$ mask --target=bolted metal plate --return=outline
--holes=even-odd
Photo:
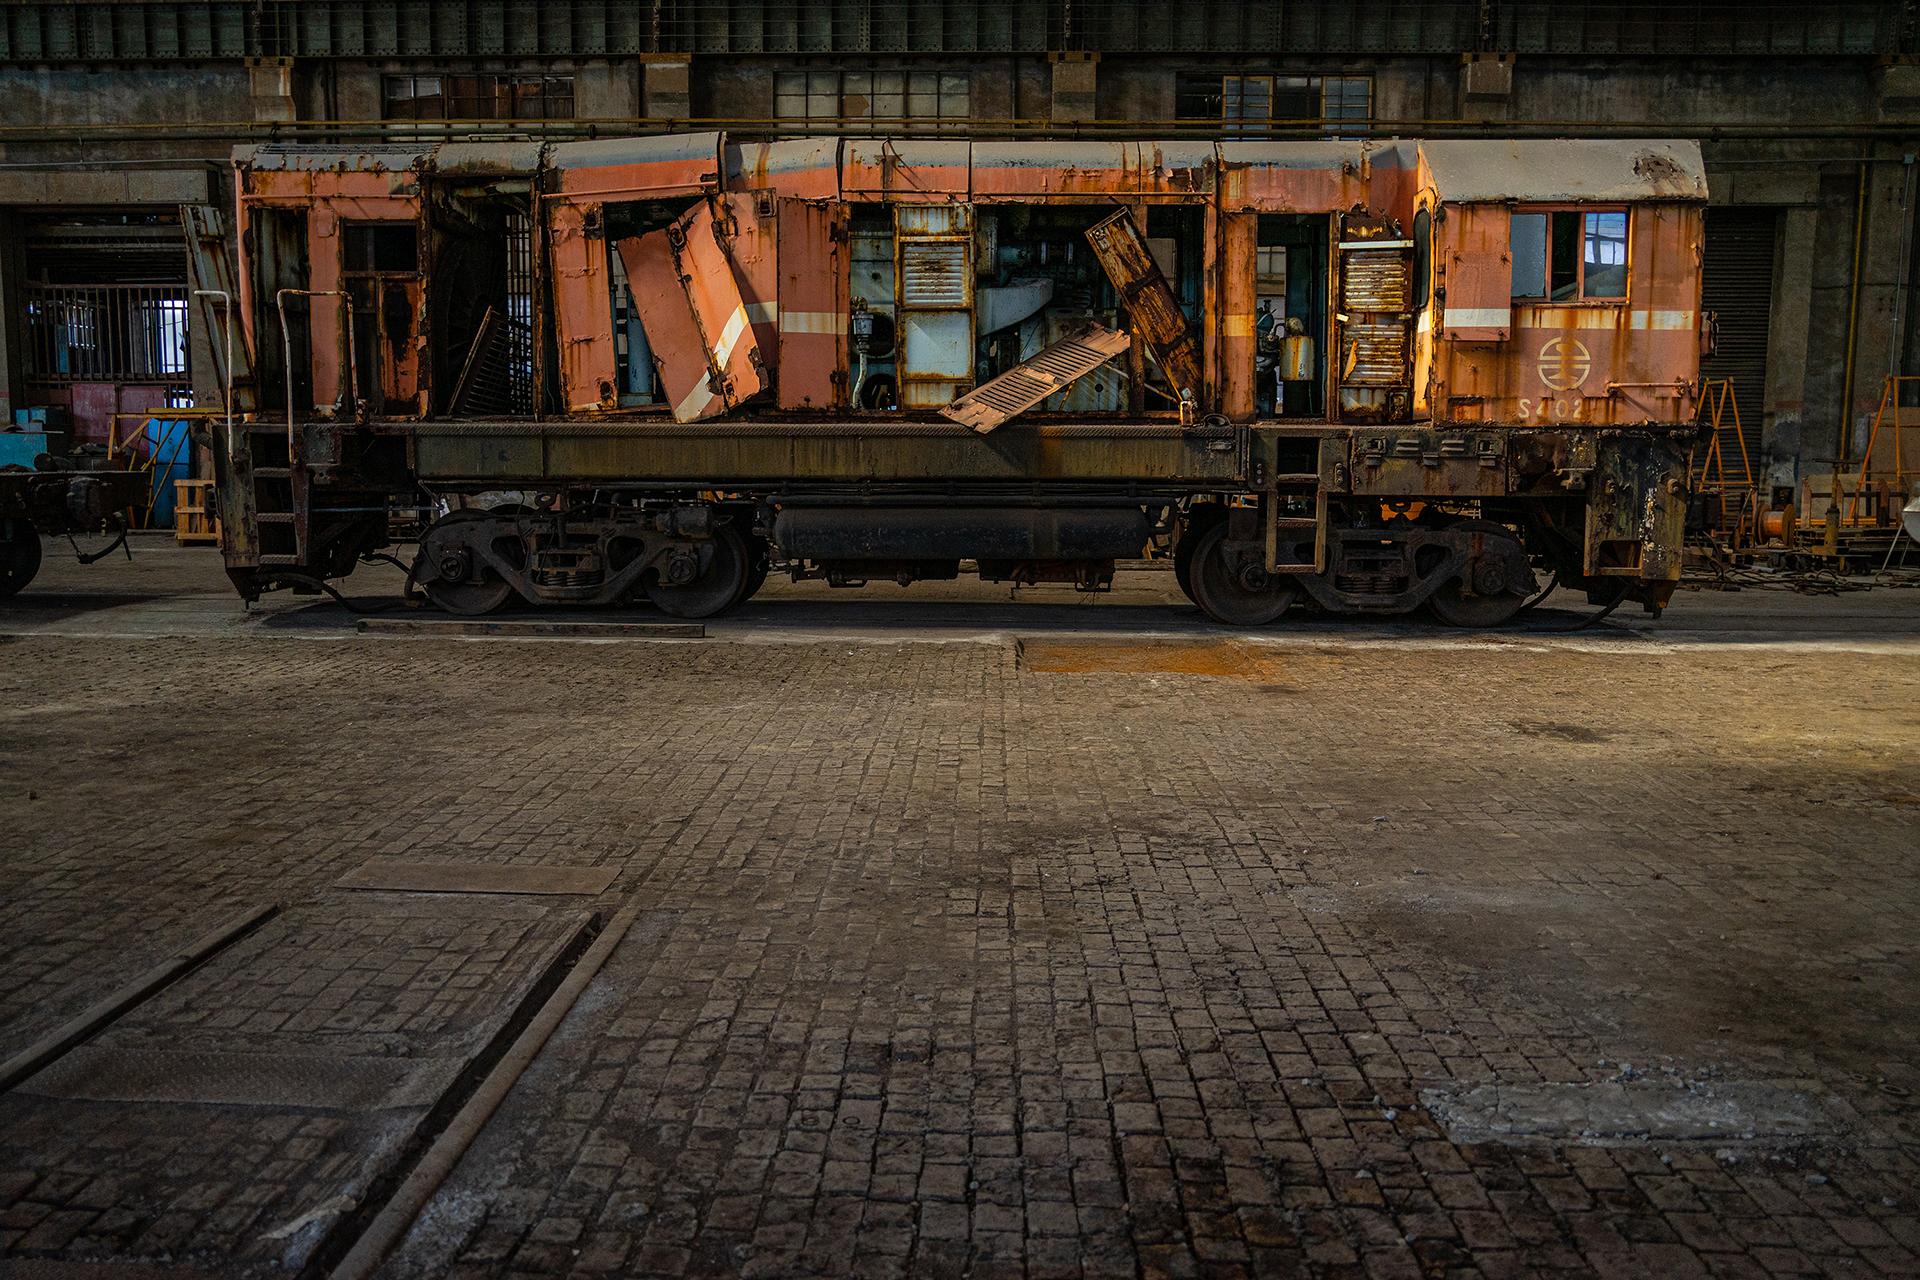
[[[413,1059],[321,1056],[305,1054],[178,1051],[84,1045],[16,1087],[18,1092],[60,1099],[124,1103],[165,1103],[317,1109],[355,1112],[428,1107],[436,1101],[464,1065],[464,1059]]]
[[[569,866],[518,866],[460,863],[427,863],[375,858],[349,872],[335,883],[338,888],[376,891],[548,895],[596,895],[605,891],[617,876],[616,868]]]

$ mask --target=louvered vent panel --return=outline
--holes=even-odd
[[[1360,250],[1347,253],[1343,259],[1342,293],[1345,310],[1361,312],[1404,312],[1410,309],[1407,265],[1399,250]]]
[[[967,246],[966,241],[906,239],[901,242],[900,255],[901,274],[900,293],[902,305],[911,308],[965,307],[968,303]]]
[[[1403,385],[1406,379],[1407,341],[1405,326],[1398,321],[1349,324],[1344,330],[1344,338],[1352,344],[1353,358],[1352,371],[1341,378],[1342,385],[1393,387]]]
[[[983,433],[991,430],[1088,374],[1128,347],[1127,334],[1092,325],[1063,339],[941,409],[943,415]]]

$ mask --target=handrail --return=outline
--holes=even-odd
[[[295,429],[291,335],[286,322],[285,300],[289,295],[310,297],[336,297],[348,300],[342,309],[347,340],[345,344],[348,381],[348,397],[350,411],[358,413],[359,393],[351,326],[351,297],[346,291],[282,288],[276,292],[276,305],[283,341],[283,368],[286,391],[287,437],[289,466],[294,456]]]
[[[223,304],[223,326],[225,353],[223,368],[223,405],[225,410],[226,450],[229,460],[233,455],[234,425],[232,395],[233,357],[232,326],[232,299],[228,291],[219,289],[195,289],[190,292],[195,296],[219,297]]]

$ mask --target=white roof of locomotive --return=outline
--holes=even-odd
[[[1442,200],[1452,202],[1565,201],[1573,202],[1704,201],[1708,198],[1705,170],[1699,143],[1685,140],[1646,140],[1531,139],[1525,140],[1428,140],[1418,144],[1433,186]]]

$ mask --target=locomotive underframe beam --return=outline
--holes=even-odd
[[[635,509],[715,502],[759,510],[765,526],[776,507],[930,507],[959,515],[964,508],[1171,507],[1191,499],[1220,499],[1269,514],[1307,504],[1343,510],[1343,521],[1327,527],[1325,572],[1302,575],[1304,590],[1329,609],[1398,612],[1417,606],[1448,581],[1468,581],[1483,553],[1426,520],[1386,519],[1431,507],[1438,513],[1479,511],[1531,527],[1546,509],[1564,541],[1534,547],[1572,586],[1624,582],[1634,598],[1657,604],[1677,576],[1678,562],[1665,553],[1666,523],[1683,515],[1686,427],[1544,428],[1481,423],[1351,427],[1327,422],[1188,427],[1162,422],[1014,422],[986,439],[956,424],[913,421],[802,423],[774,420],[680,425],[653,420],[562,421],[494,420],[306,424],[298,450],[317,512],[329,495],[371,481],[351,459],[386,456],[385,477],[406,476],[407,499],[522,489],[554,495],[575,512],[581,500],[618,502],[608,528],[576,536],[599,544],[599,580],[555,584],[490,550],[475,554],[529,600],[611,601],[678,556],[699,555],[699,532],[645,528]],[[1276,571],[1310,558],[1295,516],[1269,546]],[[1354,569],[1370,542],[1404,568]],[[612,541],[631,536],[618,555],[606,554]]]

